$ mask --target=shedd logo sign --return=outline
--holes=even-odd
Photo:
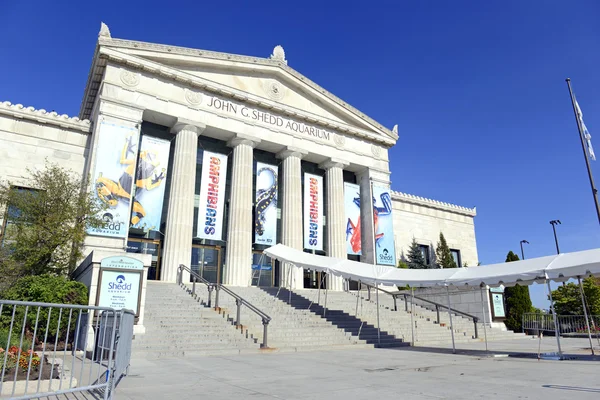
[[[387,248],[384,248],[382,253],[379,254],[379,261],[381,262],[385,262],[389,263],[393,262],[393,255],[389,254],[389,252]]]
[[[116,290],[131,291],[132,287],[132,283],[127,283],[125,282],[126,280],[124,275],[118,275],[115,280],[115,282],[109,282],[108,287],[109,290]]]

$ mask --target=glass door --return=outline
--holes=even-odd
[[[319,272],[311,270],[304,269],[304,289],[319,289],[319,283],[321,280],[321,289],[325,289],[327,285],[326,273]]]
[[[152,257],[151,265],[148,269],[147,278],[149,280],[160,280],[160,263],[161,259],[160,240],[129,238],[127,244],[127,252],[131,253],[146,254],[150,254]]]
[[[220,283],[221,265],[221,248],[218,246],[212,246],[192,245],[191,270],[195,272],[208,281],[212,283]]]
[[[273,263],[271,258],[266,256],[260,251],[254,251],[252,257],[252,275],[251,286],[274,287],[274,282]]]

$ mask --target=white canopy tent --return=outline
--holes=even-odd
[[[380,284],[417,287],[445,286],[448,290],[449,286],[471,287],[527,285],[546,282],[550,292],[550,281],[564,281],[575,277],[580,281],[582,277],[600,276],[600,249],[596,249],[536,258],[512,262],[467,268],[414,270],[397,268],[311,254],[280,244],[265,249],[264,254],[281,262],[292,264],[296,266],[366,283],[376,286]],[[559,332],[555,317],[555,330],[559,352],[561,354]],[[450,298],[448,293],[448,310],[450,315]],[[552,310],[553,303],[550,297]]]
[[[503,263],[467,268],[414,270],[397,268],[311,254],[281,244],[277,244],[265,250],[265,254],[282,262],[287,262],[300,267],[360,281],[371,284],[385,284],[401,286],[421,287],[444,286],[472,286],[476,287],[487,286],[493,287],[498,286],[529,285],[535,282],[544,284],[547,280],[562,281],[579,277],[600,276],[600,249],[596,249],[529,259],[507,263]]]

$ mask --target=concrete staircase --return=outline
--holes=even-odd
[[[198,298],[194,298],[181,287],[173,283],[167,283],[150,281],[147,285],[144,324],[146,328],[146,333],[142,335],[136,335],[133,342],[132,351],[133,356],[151,358],[178,357],[189,355],[208,355],[235,354],[260,351],[260,346],[255,339],[248,338],[238,329],[233,325],[231,320],[226,314],[217,312],[207,306],[208,292],[205,285],[196,285],[199,294]]]
[[[398,298],[398,311],[394,311],[392,297],[380,293],[379,318],[381,330],[377,330],[377,309],[374,292],[368,301],[366,292],[328,292],[325,301],[325,291],[309,290],[297,290],[290,293],[287,289],[246,287],[229,288],[272,318],[268,326],[268,349],[260,349],[263,339],[263,326],[261,317],[242,304],[240,311],[241,327],[236,327],[237,307],[235,299],[220,289],[218,310],[208,307],[209,292],[204,284],[196,284],[195,295],[191,295],[192,287],[190,283],[183,287],[172,283],[148,282],[146,297],[145,320],[146,334],[136,336],[133,343],[133,355],[150,358],[177,357],[188,355],[211,355],[234,354],[267,351],[293,352],[298,351],[318,351],[353,348],[396,347],[408,346],[413,339],[411,328],[411,313],[404,310],[404,302]],[[414,342],[416,346],[444,345],[452,343],[448,313],[440,310],[440,322],[435,312],[415,305],[412,321],[414,325]],[[479,339],[474,339],[474,326],[471,320],[455,315],[453,319],[456,343],[483,341],[483,324],[478,325]],[[488,340],[520,338],[524,335],[487,327]],[[212,296],[212,305],[216,304],[214,290]]]
[[[271,288],[258,289],[254,287],[246,288],[236,287],[231,289],[257,307],[271,316],[272,320],[268,328],[268,345],[271,351],[319,351],[349,348],[395,347],[409,345],[400,339],[381,333],[381,346],[377,341],[377,332],[376,328],[355,318],[340,310],[328,311],[323,319],[324,308],[317,304],[313,304],[307,299],[285,289]],[[261,344],[263,337],[262,323],[254,313],[242,307],[241,319],[244,329],[248,336],[255,339]],[[235,314],[235,302],[228,296],[224,296],[221,292],[219,304],[228,313]],[[362,334],[357,334],[360,329]]]
[[[439,315],[441,320],[437,322],[437,313],[420,306],[415,306],[413,315],[414,331],[414,342],[416,346],[441,345],[450,344],[452,340],[449,318],[447,310],[441,309]],[[371,301],[367,300],[368,296],[366,291],[356,292],[328,292],[327,305],[328,309],[342,310],[367,323],[377,326],[377,307],[374,289],[371,294]],[[412,342],[410,303],[408,304],[409,312],[405,312],[404,300],[397,298],[397,307],[398,311],[394,311],[394,305],[392,296],[380,293],[379,298],[379,314],[380,328],[388,334],[407,342]],[[478,339],[475,338],[475,328],[472,320],[454,313],[452,318],[456,343],[463,343],[483,341],[486,333],[488,341],[524,338],[524,334],[496,328],[490,328],[488,323],[484,334],[483,323],[478,323]],[[319,298],[317,290],[296,290],[295,292],[305,298],[316,302]],[[321,291],[320,304],[324,304],[324,291]]]

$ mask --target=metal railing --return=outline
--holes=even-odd
[[[177,282],[178,284],[183,286],[183,271],[190,273],[192,287],[190,290],[190,294],[195,297],[197,297],[196,285],[197,282],[207,286],[208,294],[207,306],[219,310],[219,296],[221,291],[222,291],[229,295],[235,300],[236,306],[236,314],[235,327],[242,329],[241,316],[241,310],[242,306],[246,306],[251,311],[258,315],[261,318],[263,327],[263,341],[260,346],[262,348],[268,348],[268,327],[271,317],[261,310],[222,284],[218,283],[211,283],[189,268],[184,265],[180,265],[178,269]],[[212,307],[212,293],[214,289],[215,295],[214,307]]]
[[[425,304],[418,304],[415,300],[414,305],[420,306],[427,309],[432,308],[430,311],[435,310],[437,316],[436,319],[436,323],[440,324],[441,320],[440,315],[440,309],[444,310],[448,310],[453,314],[460,315],[473,321],[474,329],[474,339],[478,338],[478,325],[479,318],[475,316],[459,310],[457,310],[447,305],[435,302],[422,297],[405,293],[391,292],[381,288],[367,284],[363,283],[360,284],[366,286],[368,291],[367,300],[371,300],[370,296],[371,289],[375,289],[392,297],[394,304],[394,311],[397,311],[397,297],[403,297],[404,299],[405,312],[409,312],[409,302],[412,302],[412,299],[417,300]]]
[[[536,313],[524,313],[522,316],[522,322],[523,330],[537,333],[546,331],[555,333],[554,314]],[[561,336],[588,335],[588,327],[584,315],[558,315],[557,319],[559,330]],[[590,333],[597,338],[600,337],[600,327],[598,323],[600,320],[600,315],[589,315]]]
[[[112,399],[115,387],[122,377],[126,375],[129,367],[133,334],[134,315],[132,311],[102,307],[0,300],[0,396],[9,396],[14,399],[29,399],[80,392],[94,392],[104,399]]]

